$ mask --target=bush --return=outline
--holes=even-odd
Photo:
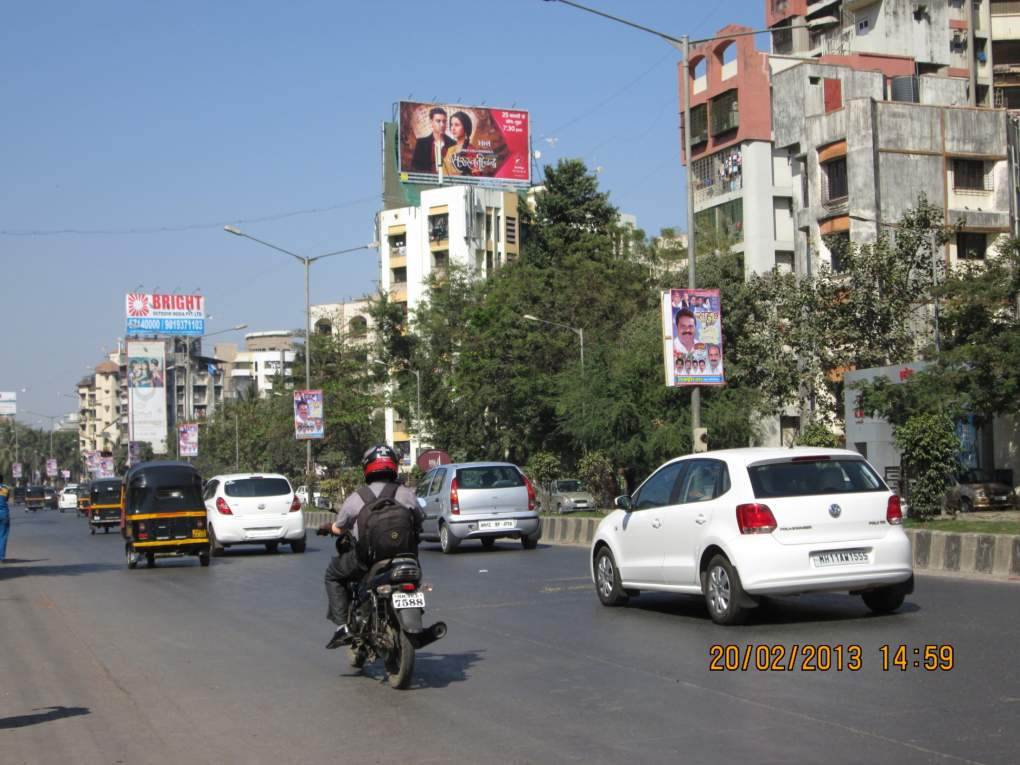
[[[579,478],[584,484],[586,488],[596,499],[600,507],[606,507],[611,506],[613,497],[618,493],[618,489],[615,472],[608,457],[602,451],[592,451],[584,455],[579,462],[578,469]]]
[[[841,448],[844,446],[843,439],[832,431],[829,427],[822,422],[816,420],[809,423],[798,435],[794,443],[799,446],[807,446],[823,448]]]
[[[957,469],[956,458],[960,450],[960,443],[950,418],[941,414],[928,413],[911,416],[903,425],[894,428],[893,435],[895,445],[901,452],[902,473],[907,480],[902,485],[910,485],[909,500],[911,515],[925,520],[941,512],[946,491],[946,477]],[[955,513],[955,508],[949,508],[950,513]]]
[[[553,479],[560,477],[561,467],[560,460],[553,454],[549,452],[538,452],[533,454],[524,469],[525,474],[536,484],[546,490]]]

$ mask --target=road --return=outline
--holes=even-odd
[[[585,549],[545,546],[529,553],[508,542],[489,552],[468,544],[446,557],[433,544],[422,547],[426,579],[434,585],[428,617],[448,622],[449,636],[419,652],[413,688],[394,692],[374,667],[360,675],[346,668],[344,653],[323,650],[330,633],[321,583],[332,545],[313,535],[306,555],[239,549],[201,569],[195,559],[163,560],[153,569],[127,570],[119,535],[89,535],[84,521],[68,513],[13,513],[9,562],[0,568],[0,763],[254,763],[393,762],[774,763],[1017,763],[1020,750],[1020,618],[1020,584],[924,577],[900,614],[872,617],[857,598],[833,595],[776,599],[747,626],[727,629],[712,625],[700,598],[644,595],[622,610],[601,607],[586,576]],[[722,643],[861,645],[861,671],[709,671],[710,648]],[[956,652],[952,671],[882,671],[879,645],[951,644]]]

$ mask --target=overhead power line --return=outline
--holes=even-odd
[[[377,200],[378,194],[334,205],[317,208],[308,208],[256,217],[244,218],[225,218],[215,222],[143,227],[96,229],[62,228],[46,229],[0,229],[0,236],[15,237],[43,237],[65,235],[125,235],[171,233],[207,229],[221,229],[224,223],[247,224],[274,221],[302,215],[317,214],[351,207]]]

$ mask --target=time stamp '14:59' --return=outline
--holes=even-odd
[[[861,671],[866,663],[864,650],[860,644],[713,644],[709,652],[709,671],[757,671],[761,672],[784,671]],[[879,665],[883,671],[900,671],[917,670],[931,672],[950,672],[955,666],[955,648],[950,644],[927,644],[915,647],[905,644],[882,644],[877,649]]]

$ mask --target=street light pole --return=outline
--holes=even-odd
[[[326,253],[315,256],[302,256],[278,246],[252,236],[233,226],[227,225],[223,229],[228,233],[248,239],[290,256],[304,265],[305,271],[305,372],[305,389],[311,389],[310,372],[311,340],[310,289],[310,267],[313,262],[329,257],[377,247],[379,243],[373,242],[368,244]],[[306,483],[311,484],[312,462],[312,439],[306,439]]]
[[[586,423],[587,380],[584,369],[585,365],[584,360],[584,335],[583,328],[575,327],[569,325],[540,318],[530,314],[524,314],[523,318],[530,321],[542,323],[566,329],[577,335],[579,339],[580,351],[580,363],[581,381],[583,389],[582,396],[582,416]],[[583,449],[586,453],[586,439],[582,439],[582,445]]]

